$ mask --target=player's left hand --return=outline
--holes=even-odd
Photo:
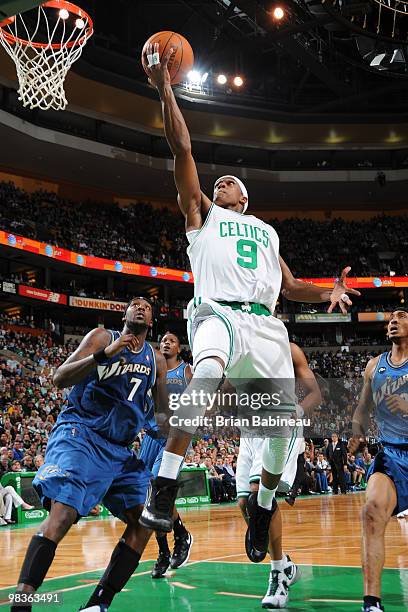
[[[347,283],[346,278],[352,267],[348,266],[343,269],[340,279],[336,279],[333,290],[330,296],[330,305],[327,311],[330,314],[338,304],[342,313],[347,313],[347,307],[352,305],[352,302],[348,295],[349,294],[360,296],[361,294],[359,291],[352,288],[347,287]]]
[[[395,394],[391,395],[385,397],[385,400],[390,411],[394,414],[399,412],[404,415],[408,415],[408,402],[399,395]]]

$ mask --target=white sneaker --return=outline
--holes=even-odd
[[[108,612],[108,607],[106,604],[102,604],[100,605],[95,605],[90,607],[84,608],[80,608],[81,612]]]
[[[285,608],[288,601],[288,584],[286,576],[283,571],[275,570],[270,570],[269,581],[267,592],[262,600],[262,608],[272,609]]]
[[[405,510],[397,514],[397,518],[403,518],[408,517],[408,509]]]
[[[0,526],[4,526],[8,525],[7,521],[2,517],[0,517]]]
[[[290,586],[295,583],[299,580],[301,576],[301,572],[299,567],[290,559],[289,555],[285,555],[286,559],[284,562],[284,568],[283,570],[286,577],[287,582],[288,586]]]

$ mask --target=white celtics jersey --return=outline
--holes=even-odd
[[[194,276],[194,295],[209,298],[216,301],[241,302],[252,302],[266,305],[273,312],[280,292],[282,276],[279,261],[279,237],[272,227],[256,217],[225,209],[213,204],[201,229],[186,234],[190,244],[187,250]]]

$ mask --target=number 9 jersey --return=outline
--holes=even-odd
[[[187,250],[194,276],[194,295],[211,299],[216,301],[263,303],[273,313],[280,290],[282,277],[279,259],[279,239],[275,230],[269,225],[254,216],[246,215],[212,204],[202,228],[186,233],[190,244]]]

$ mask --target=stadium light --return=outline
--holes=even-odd
[[[194,70],[192,70],[188,72],[187,77],[190,82],[194,84],[199,84],[201,81],[201,75],[198,71]]]
[[[273,11],[273,18],[279,21],[285,16],[285,12],[283,8],[280,6],[276,6]]]
[[[219,74],[217,78],[217,83],[221,85],[225,85],[227,81],[227,77],[223,74]]]
[[[243,81],[242,77],[238,76],[235,76],[233,82],[233,83],[236,87],[240,87],[242,86],[244,81]]]

